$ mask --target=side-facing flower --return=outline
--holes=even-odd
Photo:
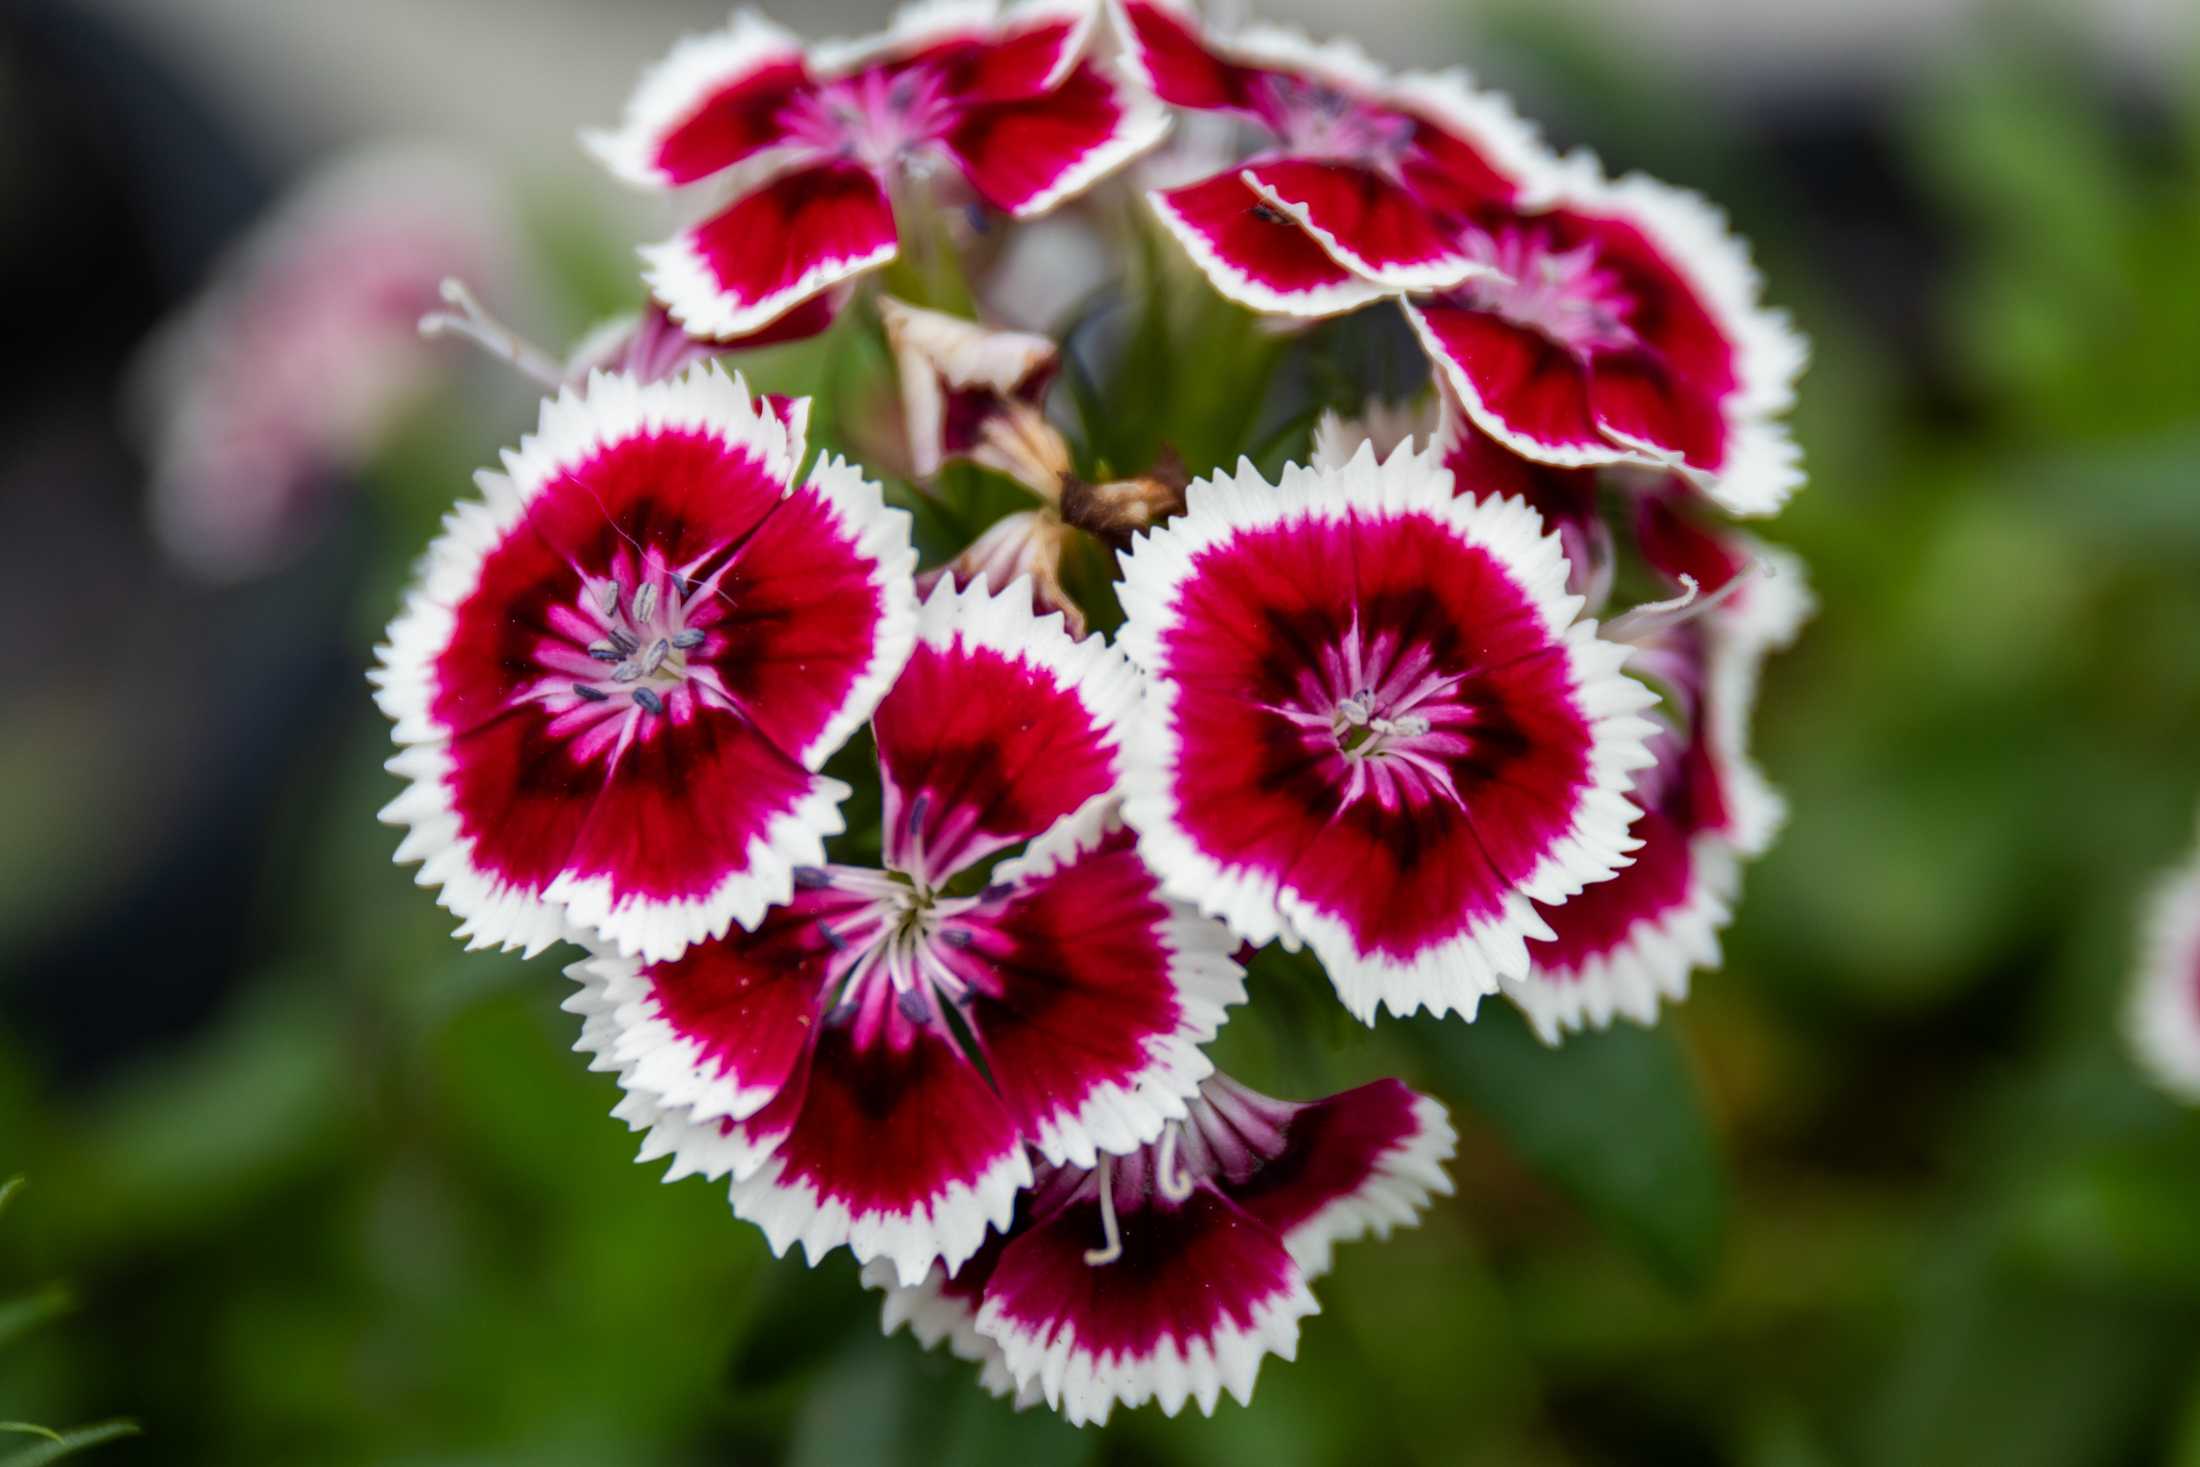
[[[1499,96],[1477,91],[1462,73],[1388,75],[1348,42],[1314,43],[1291,31],[1255,26],[1226,37],[1210,33],[1174,0],[1114,0],[1128,62],[1163,102],[1241,118],[1268,134],[1269,146],[1205,179],[1148,195],[1159,217],[1222,293],[1252,308],[1312,317],[1351,310],[1395,291],[1450,289],[1493,268],[1461,243],[1456,224],[1474,210],[1513,206],[1540,193],[1551,164],[1532,131]]]
[[[1042,1398],[1076,1425],[1105,1423],[1114,1406],[1156,1402],[1171,1416],[1189,1400],[1210,1415],[1224,1390],[1247,1405],[1264,1357],[1294,1358],[1301,1319],[1319,1311],[1308,1285],[1330,1269],[1335,1244],[1415,1224],[1433,1196],[1452,1191],[1442,1165],[1455,1151],[1455,1134],[1441,1106],[1390,1079],[1310,1103],[1277,1102],[1218,1073],[1154,1144],[1091,1168],[1042,1166],[1011,1227],[951,1276],[938,1268],[916,1284],[873,1266],[864,1281],[886,1292],[882,1322],[889,1333],[905,1324],[928,1349],[944,1339],[957,1356],[981,1363],[981,1383],[1024,1404]]]
[[[1031,1175],[1026,1146],[1053,1163],[1083,1165],[1154,1140],[1212,1068],[1199,1051],[1244,992],[1225,931],[1165,897],[1114,812],[1121,728],[1140,698],[1136,672],[1096,638],[1073,642],[1057,618],[1035,616],[1022,583],[993,594],[941,585],[922,603],[916,652],[872,720],[883,786],[884,871],[832,864],[804,870],[795,896],[755,926],[657,964],[602,954],[574,970],[589,1023],[582,1041],[630,1092],[620,1114],[649,1133],[642,1156],[672,1155],[675,1174],[732,1175],[733,1210],[763,1227],[776,1252],[800,1242],[813,1259],[845,1243],[863,1260],[890,1259],[904,1281],[917,1282],[937,1259],[952,1273],[1009,1214]]]
[[[1570,159],[1558,201],[1529,212],[1493,206],[1460,225],[1461,248],[1490,268],[1451,290],[1410,299],[1407,313],[1442,374],[1477,427],[1520,455],[1567,466],[1630,463],[1677,470],[1731,513],[1756,516],[1775,512],[1802,481],[1798,452],[1782,422],[1808,351],[1783,314],[1763,307],[1758,273],[1722,215],[1699,197],[1636,174],[1612,183],[1586,155]]]
[[[1022,461],[1030,455],[1014,420],[1038,413],[1060,363],[1054,341],[1036,334],[992,329],[979,323],[880,296],[878,314],[897,365],[912,472],[920,481],[933,478],[948,458],[972,457],[1025,483],[1039,475],[1038,490],[1068,471],[1061,454],[1045,455],[1035,467]]]
[[[698,335],[729,338],[756,330],[816,294],[893,259],[899,240],[890,194],[904,177],[952,169],[984,203],[1018,218],[1034,217],[1088,187],[1158,140],[1167,126],[1165,113],[1084,57],[1093,10],[1077,0],[1041,0],[1002,11],[990,3],[932,3],[906,8],[886,33],[861,41],[804,47],[796,36],[748,10],[720,32],[685,39],[641,80],[618,129],[585,135],[587,146],[618,176],[644,187],[676,189],[713,180],[732,191],[732,202],[671,240],[644,250],[648,281],[675,318]]]
[[[2150,901],[2144,925],[2144,948],[2126,1019],[2126,1031],[2142,1066],[2161,1087],[2187,1103],[2200,1104],[2200,854],[2163,879]]]
[[[749,927],[792,891],[794,868],[819,863],[847,787],[816,772],[873,710],[911,652],[917,619],[908,523],[852,465],[828,459],[799,481],[801,404],[775,409],[712,365],[654,385],[603,373],[545,403],[537,430],[478,481],[484,498],[457,506],[427,554],[372,675],[401,749],[389,766],[410,783],[382,817],[407,829],[397,859],[417,862],[471,942],[540,950],[577,925],[627,951],[662,960],[736,922]]]
[[[1647,764],[1649,691],[1620,672],[1627,653],[1581,620],[1559,544],[1519,500],[1462,497],[1433,455],[1401,451],[1379,464],[1368,447],[1341,470],[1288,469],[1273,488],[1250,467],[1191,486],[1186,513],[1139,541],[1123,560],[1121,645],[1150,676],[1150,691],[1126,781],[1126,813],[1171,891],[1226,919],[1246,941],[1310,942],[1350,1010],[1370,1023],[1378,1009],[1471,1013],[1502,975],[1525,975],[1527,939],[1551,935],[1533,904],[1558,904],[1626,864],[1630,772]]]

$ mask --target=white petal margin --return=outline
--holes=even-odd
[[[1283,292],[1251,276],[1216,250],[1207,236],[1182,216],[1160,191],[1148,192],[1146,200],[1158,220],[1216,290],[1226,298],[1253,311],[1314,320],[1355,311],[1387,297],[1382,287],[1357,278],[1298,292]]]
[[[898,237],[891,237],[866,252],[819,259],[792,283],[749,304],[737,306],[692,242],[693,228],[664,242],[640,248],[645,282],[673,319],[695,337],[731,339],[758,333],[798,306],[836,286],[887,264],[898,255]]]
[[[1786,820],[1786,803],[1750,754],[1751,731],[1761,671],[1766,656],[1791,646],[1816,608],[1803,561],[1792,552],[1742,535],[1739,539],[1754,563],[1739,597],[1711,611],[1705,695],[1709,711],[1711,745],[1731,809],[1730,839],[1740,855],[1754,857],[1767,851]]]
[[[1272,208],[1288,217],[1339,266],[1386,291],[1435,292],[1453,289],[1471,279],[1502,277],[1494,267],[1475,262],[1454,248],[1447,258],[1413,265],[1381,266],[1373,263],[1332,232],[1314,224],[1310,206],[1289,197],[1260,180],[1255,168],[1249,167],[1240,172],[1241,181]]]
[[[1035,219],[1084,191],[1158,145],[1172,125],[1172,114],[1150,96],[1111,72],[1104,74],[1119,114],[1113,134],[1070,165],[1042,191],[1019,204],[1011,213],[1017,220]]]
[[[1117,642],[1148,675],[1148,694],[1124,781],[1126,817],[1141,834],[1141,849],[1171,892],[1225,922],[1249,943],[1302,938],[1320,957],[1347,1008],[1368,1023],[1382,1006],[1403,1017],[1422,1009],[1473,1016],[1481,997],[1498,992],[1500,977],[1527,975],[1527,940],[1552,935],[1533,903],[1553,906],[1622,868],[1638,844],[1627,832],[1638,812],[1626,797],[1636,771],[1653,762],[1645,742],[1656,729],[1642,714],[1655,695],[1622,671],[1628,649],[1597,638],[1595,622],[1575,620],[1584,603],[1566,590],[1569,570],[1558,540],[1523,501],[1454,498],[1451,477],[1433,452],[1401,449],[1383,462],[1365,445],[1341,470],[1288,467],[1272,489],[1247,459],[1232,476],[1203,479],[1188,488],[1186,512],[1124,551],[1119,599],[1127,617]],[[1428,518],[1496,560],[1530,601],[1568,665],[1577,707],[1591,730],[1590,770],[1568,828],[1505,900],[1500,911],[1404,962],[1361,950],[1350,930],[1265,872],[1220,862],[1195,845],[1181,823],[1174,789],[1179,743],[1174,711],[1176,689],[1162,665],[1164,640],[1176,625],[1178,596],[1200,555],[1243,534],[1289,522]]]
[[[809,51],[814,73],[823,79],[842,76],[875,63],[910,54],[964,33],[991,36],[1002,20],[998,0],[920,0],[898,8],[886,29],[863,37],[827,39],[812,46]]]
[[[1451,1195],[1455,1188],[1444,1166],[1457,1152],[1457,1135],[1443,1106],[1432,1098],[1416,1094],[1413,1109],[1416,1131],[1383,1154],[1359,1189],[1338,1198],[1288,1232],[1283,1241],[1304,1276],[1311,1281],[1327,1273],[1332,1265],[1335,1246],[1372,1234],[1386,1240],[1394,1228],[1417,1226],[1434,1197]]]
[[[2200,1105],[2200,855],[2160,881],[2147,906],[2140,966],[2124,1020],[2128,1039],[2142,1068],[2161,1088],[2185,1103]]]
[[[1271,1354],[1287,1362],[1295,1358],[1301,1320],[1320,1311],[1303,1275],[1293,1268],[1289,1288],[1262,1301],[1245,1327],[1227,1323],[1209,1334],[1184,1341],[1165,1335],[1149,1354],[1096,1356],[1080,1348],[1069,1324],[1042,1332],[1009,1321],[997,1300],[988,1300],[979,1311],[977,1329],[998,1344],[1008,1373],[1027,1390],[1035,1381],[1045,1400],[1074,1426],[1105,1425],[1116,1403],[1135,1408],[1155,1401],[1166,1416],[1175,1416],[1188,1401],[1196,1402],[1203,1416],[1211,1416],[1225,1389],[1241,1405],[1249,1405],[1263,1358]]]
[[[710,98],[725,87],[768,66],[803,58],[800,37],[745,6],[720,30],[681,38],[670,52],[644,72],[617,128],[584,130],[580,136],[584,148],[618,178],[639,188],[666,189],[682,186],[658,166],[657,155],[666,137],[693,119]],[[734,166],[747,171],[752,159]]]
[[[1731,920],[1740,881],[1740,863],[1726,841],[1716,836],[1699,834],[1690,844],[1689,895],[1684,902],[1648,921],[1638,921],[1623,942],[1571,969],[1534,968],[1525,979],[1504,979],[1504,994],[1516,1004],[1543,1043],[1555,1045],[1571,1032],[1606,1029],[1617,1015],[1647,1027],[1655,1023],[1661,1003],[1685,1001],[1693,971],[1717,969],[1721,960],[1719,935]]]
[[[592,1028],[584,1026],[583,1051],[602,1057],[598,1068],[615,1069],[627,1091],[649,1095],[660,1108],[682,1112],[697,1124],[746,1120],[764,1108],[780,1090],[778,1085],[742,1085],[729,1078],[692,1037],[682,1033],[664,1018],[653,987],[641,974],[641,962],[591,942],[590,956],[566,968],[567,976],[582,985],[586,1010],[569,1001],[567,1009],[590,1014]]]
[[[1386,459],[1401,446],[1423,451],[1442,440],[1444,429],[1437,397],[1397,401],[1369,398],[1355,417],[1346,417],[1331,409],[1325,409],[1314,428],[1309,466],[1317,470],[1342,470],[1364,446],[1371,444],[1378,459]]]
[[[413,586],[368,675],[401,750],[385,766],[410,783],[379,817],[406,830],[395,860],[422,863],[416,880],[462,921],[456,935],[468,944],[540,952],[573,925],[594,929],[629,953],[661,961],[739,921],[751,927],[768,906],[791,895],[793,867],[822,862],[824,837],[839,833],[846,786],[819,775],[798,805],[775,820],[747,851],[747,867],[704,896],[678,902],[613,901],[609,880],[560,876],[540,893],[518,888],[473,863],[473,839],[463,833],[449,794],[448,733],[432,718],[438,660],[452,637],[457,610],[477,588],[485,558],[525,521],[532,503],[573,464],[616,442],[671,427],[701,431],[756,455],[769,475],[791,485],[794,447],[787,425],[713,362],[645,386],[626,376],[598,372],[543,403],[537,429],[503,455],[503,471],[476,474],[483,500],[456,505],[418,565]],[[819,466],[802,489],[825,500],[839,526],[873,562],[872,584],[880,588],[885,610],[870,663],[834,722],[796,758],[813,771],[869,716],[914,647],[914,557],[907,513],[885,508],[882,491],[838,460]]]
[[[1012,1219],[1016,1198],[1033,1180],[1028,1150],[1018,1144],[1006,1152],[972,1183],[953,1182],[928,1204],[907,1213],[881,1210],[853,1213],[842,1201],[824,1197],[810,1181],[785,1178],[784,1158],[773,1153],[754,1174],[744,1179],[737,1172],[729,1194],[734,1214],[761,1227],[775,1256],[783,1256],[799,1242],[811,1267],[842,1244],[848,1246],[860,1264],[887,1259],[903,1284],[920,1283],[936,1260],[952,1275],[982,1245],[988,1230],[1006,1231]]]
[[[1086,1096],[1074,1111],[1048,1116],[1027,1139],[1051,1164],[1090,1170],[1099,1164],[1099,1153],[1126,1154],[1158,1140],[1166,1122],[1187,1117],[1186,1103],[1215,1068],[1201,1048],[1217,1035],[1229,1006],[1247,1001],[1243,973],[1233,956],[1237,943],[1226,928],[1182,902],[1164,898],[1168,910],[1160,934],[1179,1011],[1178,1027],[1145,1040],[1145,1070],[1134,1085],[1105,1084]],[[990,879],[1002,886],[1037,886],[1123,827],[1117,798],[1100,796],[1041,835],[1022,853],[1001,863]]]
[[[1797,381],[1808,362],[1809,346],[1785,312],[1764,306],[1762,281],[1745,241],[1733,232],[1724,213],[1700,195],[1634,172],[1612,182],[1586,153],[1567,159],[1563,203],[1588,214],[1622,217],[1636,224],[1691,287],[1733,347],[1737,387],[1723,404],[1730,445],[1727,464],[1715,475],[1672,464],[1718,504],[1737,516],[1758,517],[1776,513],[1804,482],[1800,452],[1782,418],[1794,406]],[[1642,451],[1647,461],[1666,465],[1670,460],[1653,447],[1610,434],[1616,440]]]
[[[979,1384],[993,1396],[1011,1400],[1014,1410],[1023,1411],[1043,1399],[1036,1379],[1020,1387],[1005,1365],[1000,1346],[975,1330],[976,1311],[963,1301],[946,1296],[942,1289],[946,1277],[936,1264],[921,1283],[909,1287],[900,1283],[890,1262],[877,1260],[863,1267],[860,1280],[867,1287],[883,1292],[880,1329],[889,1337],[905,1326],[923,1349],[934,1350],[945,1341],[951,1356],[980,1365]]]

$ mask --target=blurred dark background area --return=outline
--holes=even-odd
[[[152,532],[147,439],[130,405],[142,351],[282,194],[340,149],[400,133],[468,150],[511,191],[513,282],[547,341],[634,301],[628,247],[663,220],[590,174],[571,133],[613,116],[637,68],[716,7],[335,6],[12,0],[0,13],[0,275],[10,288],[0,427],[0,604],[14,659],[0,720],[0,1171],[31,1179],[0,1221],[0,1298],[49,1299],[35,1333],[0,1332],[0,1419],[138,1418],[147,1434],[102,1455],[156,1463],[1349,1462],[1864,1464],[2200,1464],[2200,1125],[2137,1075],[2117,1030],[2145,883],[2190,847],[2200,770],[2200,30],[2179,5],[1967,7],[1889,17],[1776,6],[1733,36],[1695,6],[1382,4],[1367,21],[1386,60],[1464,59],[1564,142],[1704,191],[1727,206],[1817,349],[1797,421],[1813,483],[1764,533],[1810,560],[1821,615],[1766,680],[1759,753],[1794,808],[1782,845],[1750,872],[1726,964],[1652,1034],[1617,1030],[1545,1056],[1494,1008],[1440,1073],[1393,1033],[1350,1028],[1304,972],[1264,969],[1222,1044],[1228,1067],[1290,1094],[1396,1071],[1451,1103],[1465,1133],[1455,1196],[1418,1233],[1346,1253],[1295,1365],[1270,1362],[1254,1407],[1167,1423],[1148,1411],[1085,1434],[987,1400],[962,1365],[883,1339],[851,1268],[774,1263],[710,1185],[660,1186],[608,1112],[615,1090],[567,1052],[577,1031],[551,965],[460,951],[372,814],[395,790],[363,672],[436,516],[529,420],[528,393],[448,347],[435,379],[351,463],[316,471],[309,522],[263,571],[210,586]],[[864,27],[883,12],[849,1],[780,17],[814,34]],[[1278,18],[1341,26],[1311,3]]]

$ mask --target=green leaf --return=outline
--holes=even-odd
[[[1445,1094],[1496,1130],[1522,1161],[1576,1201],[1607,1232],[1630,1247],[1668,1284],[1693,1290],[1707,1283],[1719,1260],[1729,1203],[1725,1171],[1691,1067],[1671,1024],[1647,1031],[1623,1023],[1606,1032],[1581,1035],[1554,1049],[1542,1046],[1508,1004],[1486,1004],[1475,1024],[1417,1025],[1414,1032],[1437,1067]]]
[[[25,1183],[25,1178],[19,1174],[0,1182],[0,1212],[4,1212],[9,1204]]]
[[[61,1434],[51,1429],[34,1423],[20,1422],[0,1422],[0,1433],[7,1433],[38,1436],[54,1442],[61,1442],[63,1438]]]
[[[74,1305],[73,1293],[61,1284],[50,1284],[34,1292],[0,1302],[0,1346],[4,1346],[53,1319],[68,1312]]]
[[[140,1429],[133,1421],[112,1420],[58,1434],[46,1433],[54,1439],[36,1443],[0,1459],[0,1467],[39,1467],[62,1460],[85,1450],[119,1439],[138,1435]]]

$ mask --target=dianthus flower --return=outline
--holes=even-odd
[[[2200,855],[2162,879],[2148,907],[2141,962],[2127,1014],[2127,1033],[2144,1067],[2160,1086],[2184,1101],[2200,1105]]]
[[[826,459],[801,477],[803,405],[762,403],[712,365],[654,385],[603,373],[545,403],[538,429],[479,482],[484,498],[453,510],[379,656],[378,699],[402,748],[389,767],[410,782],[383,817],[408,829],[397,859],[417,862],[472,942],[540,950],[575,926],[655,960],[760,916],[791,893],[794,868],[818,864],[848,788],[817,771],[873,710],[911,652],[916,612],[908,520],[848,463]]]
[[[763,1227],[776,1252],[800,1242],[812,1259],[844,1243],[862,1260],[886,1259],[912,1284],[938,1259],[951,1273],[1009,1219],[1016,1195],[1033,1181],[1026,1146],[1054,1164],[1085,1166],[1156,1139],[1212,1068],[1199,1050],[1244,991],[1223,929],[1166,898],[1114,812],[1121,730],[1140,698],[1134,670],[1096,638],[1073,642],[1057,617],[1036,617],[1019,583],[993,594],[941,585],[923,602],[916,652],[872,720],[884,797],[884,871],[834,863],[800,872],[796,894],[753,928],[692,949],[672,963],[639,963],[607,953],[577,968],[584,1041],[629,1091],[619,1113],[648,1134],[642,1157],[673,1156],[673,1174],[731,1175],[733,1210]]]
[[[1154,1144],[1090,1167],[1042,1165],[1011,1226],[952,1274],[937,1268],[916,1284],[873,1266],[864,1279],[886,1293],[882,1322],[889,1333],[905,1324],[928,1349],[945,1340],[955,1355],[980,1363],[986,1388],[1024,1404],[1042,1398],[1076,1425],[1105,1423],[1114,1406],[1155,1403],[1172,1416],[1189,1400],[1210,1416],[1223,1391],[1248,1404],[1264,1357],[1294,1358],[1301,1319],[1319,1311],[1309,1285],[1330,1268],[1336,1244],[1414,1224],[1433,1196],[1453,1190],[1442,1166],[1455,1150],[1455,1135],[1441,1105],[1389,1079],[1309,1103],[1276,1101],[1217,1073]]]
[[[1368,446],[1340,470],[1287,469],[1273,488],[1250,469],[1191,485],[1186,513],[1143,538],[1124,558],[1122,645],[1152,682],[1126,785],[1126,812],[1171,891],[1226,920],[1247,941],[1308,942],[1354,1014],[1472,1011],[1503,975],[1525,975],[1528,939],[1551,935],[1534,904],[1556,905],[1625,865],[1636,811],[1626,798],[1631,772],[1647,763],[1649,691],[1619,671],[1627,653],[1582,620],[1558,543],[1519,500],[1455,498],[1452,478],[1433,454],[1400,451],[1379,463]]]
[[[900,249],[892,196],[904,179],[945,171],[959,176],[982,203],[1020,219],[1038,215],[1082,191],[1161,138],[1166,114],[1084,57],[1094,14],[1090,4],[1044,0],[1009,8],[951,1],[910,7],[880,36],[811,46],[753,12],[743,11],[723,31],[685,39],[641,79],[618,129],[586,135],[587,146],[617,175],[640,186],[673,190],[710,181],[734,195],[717,213],[643,254],[653,292],[689,331],[708,338],[746,335],[830,287],[887,263]]]

